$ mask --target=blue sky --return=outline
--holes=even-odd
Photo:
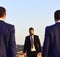
[[[22,45],[20,44],[24,44],[25,36],[29,34],[28,31],[29,27],[33,27],[35,30],[35,34],[39,35],[41,43],[42,46],[43,44],[44,39],[45,27],[51,25],[55,23],[54,20],[54,13],[55,11],[60,9],[60,0],[4,0],[6,1],[0,0],[0,6],[1,6],[5,7],[7,11],[7,15],[6,22],[12,24],[16,25],[15,26],[16,32],[16,43]]]

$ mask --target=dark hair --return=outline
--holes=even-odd
[[[4,7],[0,7],[0,18],[3,17],[6,12],[6,9]]]
[[[56,21],[60,20],[60,10],[56,10],[58,11],[55,11],[54,15],[55,21]]]
[[[30,27],[29,30],[30,32],[30,30],[34,30],[34,28]]]

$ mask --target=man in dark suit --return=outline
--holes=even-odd
[[[60,57],[60,10],[57,10],[54,15],[55,21],[56,23],[54,25],[46,27],[45,36],[44,45],[43,46],[43,50],[42,57]]]
[[[37,57],[37,54],[41,54],[41,46],[39,38],[37,35],[34,35],[34,28],[31,27],[29,30],[30,35],[28,36],[26,36],[24,47],[23,53],[25,53],[26,55],[26,52],[28,57]]]
[[[16,49],[15,36],[15,32],[14,25],[9,24],[4,21],[6,17],[6,9],[4,7],[0,7],[0,57],[16,57]]]

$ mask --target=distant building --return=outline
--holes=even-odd
[[[24,45],[16,45],[17,52],[18,51],[23,51],[23,49]]]
[[[17,54],[16,52],[16,57],[20,57],[18,56],[22,53],[24,45],[16,45],[16,50]]]

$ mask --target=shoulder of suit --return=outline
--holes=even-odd
[[[31,36],[29,36],[29,35],[25,37],[27,38]]]
[[[7,23],[6,23],[8,28],[10,29],[14,29],[16,27],[14,25]]]
[[[49,31],[50,31],[54,30],[55,26],[55,24],[49,26],[48,27],[47,25],[45,29]]]
[[[47,26],[46,27],[47,29],[52,28],[56,25],[54,23],[53,25]]]
[[[36,37],[40,37],[38,35],[34,35]]]
[[[25,39],[29,39],[31,37],[29,35],[25,37]]]
[[[29,35],[27,36],[25,37],[27,38],[31,36]],[[38,35],[34,35],[36,37],[40,37]]]

